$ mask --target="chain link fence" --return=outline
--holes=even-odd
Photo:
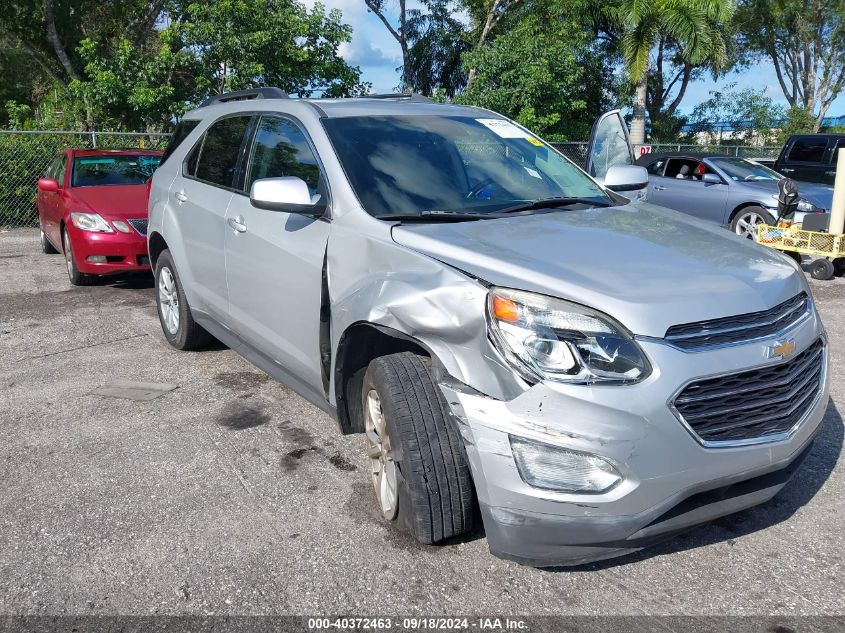
[[[82,149],[140,149],[163,150],[170,134],[141,133],[91,132],[39,131],[0,131],[0,228],[31,226],[37,226],[38,220],[35,208],[36,183],[59,152],[67,148]]]
[[[145,133],[39,131],[0,131],[0,228],[24,226],[37,226],[38,221],[35,209],[36,181],[43,175],[53,158],[62,150],[70,147],[80,149],[147,149],[164,150],[169,134]],[[689,144],[651,144],[651,152],[700,152],[772,161],[777,157],[781,147],[727,146],[705,146]],[[567,142],[552,144],[581,168],[585,165],[588,142]]]
[[[662,143],[648,145],[651,149],[651,153],[698,153],[729,156],[758,160],[767,164],[773,163],[781,150],[781,146],[746,146],[736,145],[732,146]],[[586,165],[588,142],[567,142],[565,143],[551,143],[554,147],[582,168]]]

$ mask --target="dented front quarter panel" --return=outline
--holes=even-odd
[[[487,337],[486,314],[487,288],[483,283],[462,272],[422,254],[397,244],[391,239],[391,224],[377,220],[361,212],[345,214],[333,222],[327,253],[329,294],[331,298],[331,332],[333,345],[330,398],[335,405],[336,389],[334,383],[337,346],[348,328],[358,323],[367,323],[395,330],[417,341],[432,353],[434,361],[450,376],[493,398],[509,400],[523,392],[527,387],[506,364]]]

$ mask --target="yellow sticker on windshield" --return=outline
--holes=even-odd
[[[533,145],[538,146],[543,146],[542,142],[535,138],[531,137],[526,137],[525,141],[526,140]]]

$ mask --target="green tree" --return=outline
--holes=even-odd
[[[769,144],[777,142],[780,128],[786,115],[785,109],[780,105],[774,103],[771,97],[751,89],[738,90],[735,84],[731,84],[720,90],[710,92],[710,98],[702,102],[693,109],[690,119],[695,131],[708,133],[710,142],[720,143],[723,139],[723,124],[729,126],[731,130],[728,140],[732,143]]]
[[[173,37],[172,49],[194,51],[200,74],[196,87],[197,97],[219,92],[257,86],[277,86],[292,94],[305,97],[317,92],[332,96],[340,96],[361,91],[360,70],[347,65],[338,52],[340,44],[351,40],[351,28],[343,23],[340,10],[326,11],[325,6],[317,2],[309,12],[301,3],[294,0],[211,0],[187,4],[183,14],[166,29]]]
[[[725,25],[732,14],[732,0],[609,0],[600,10],[598,18],[599,24],[619,45],[629,77],[635,88],[631,134],[632,143],[639,145],[645,141],[645,116],[648,105],[649,84],[653,85],[652,100],[655,108],[662,107],[675,83],[680,82],[680,90],[670,103],[671,115],[678,106],[695,68],[704,66],[717,73],[727,65],[729,59]],[[666,85],[663,66],[667,52],[680,69]],[[653,77],[654,70],[651,57],[656,52],[660,78]]]
[[[774,66],[780,86],[789,105],[812,114],[814,119],[812,131],[818,131],[830,106],[845,87],[845,0],[739,0],[736,22],[746,49],[753,55],[770,60]]]
[[[608,107],[615,97],[610,89],[614,85],[610,60],[585,24],[586,4],[569,0],[527,0],[517,10],[513,10],[498,26],[498,34],[483,47],[464,54],[464,67],[475,70],[475,80],[455,99],[460,102],[489,108],[502,113],[553,140],[587,137],[596,115]]]
[[[469,48],[465,25],[455,15],[452,0],[424,0],[422,9],[413,9],[408,12],[407,27],[410,69],[408,73],[411,84],[422,94],[431,96],[437,94],[452,98],[463,89],[467,81],[467,74],[461,63],[461,57]]]

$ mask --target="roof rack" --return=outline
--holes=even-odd
[[[413,102],[429,102],[433,101],[429,98],[417,93],[386,93],[384,94],[371,94],[361,95],[361,98],[374,99],[401,99]]]
[[[276,87],[265,87],[261,88],[249,89],[224,93],[212,96],[203,101],[198,107],[204,107],[220,103],[226,103],[231,101],[235,101],[259,99],[288,99],[289,97],[287,93]]]

